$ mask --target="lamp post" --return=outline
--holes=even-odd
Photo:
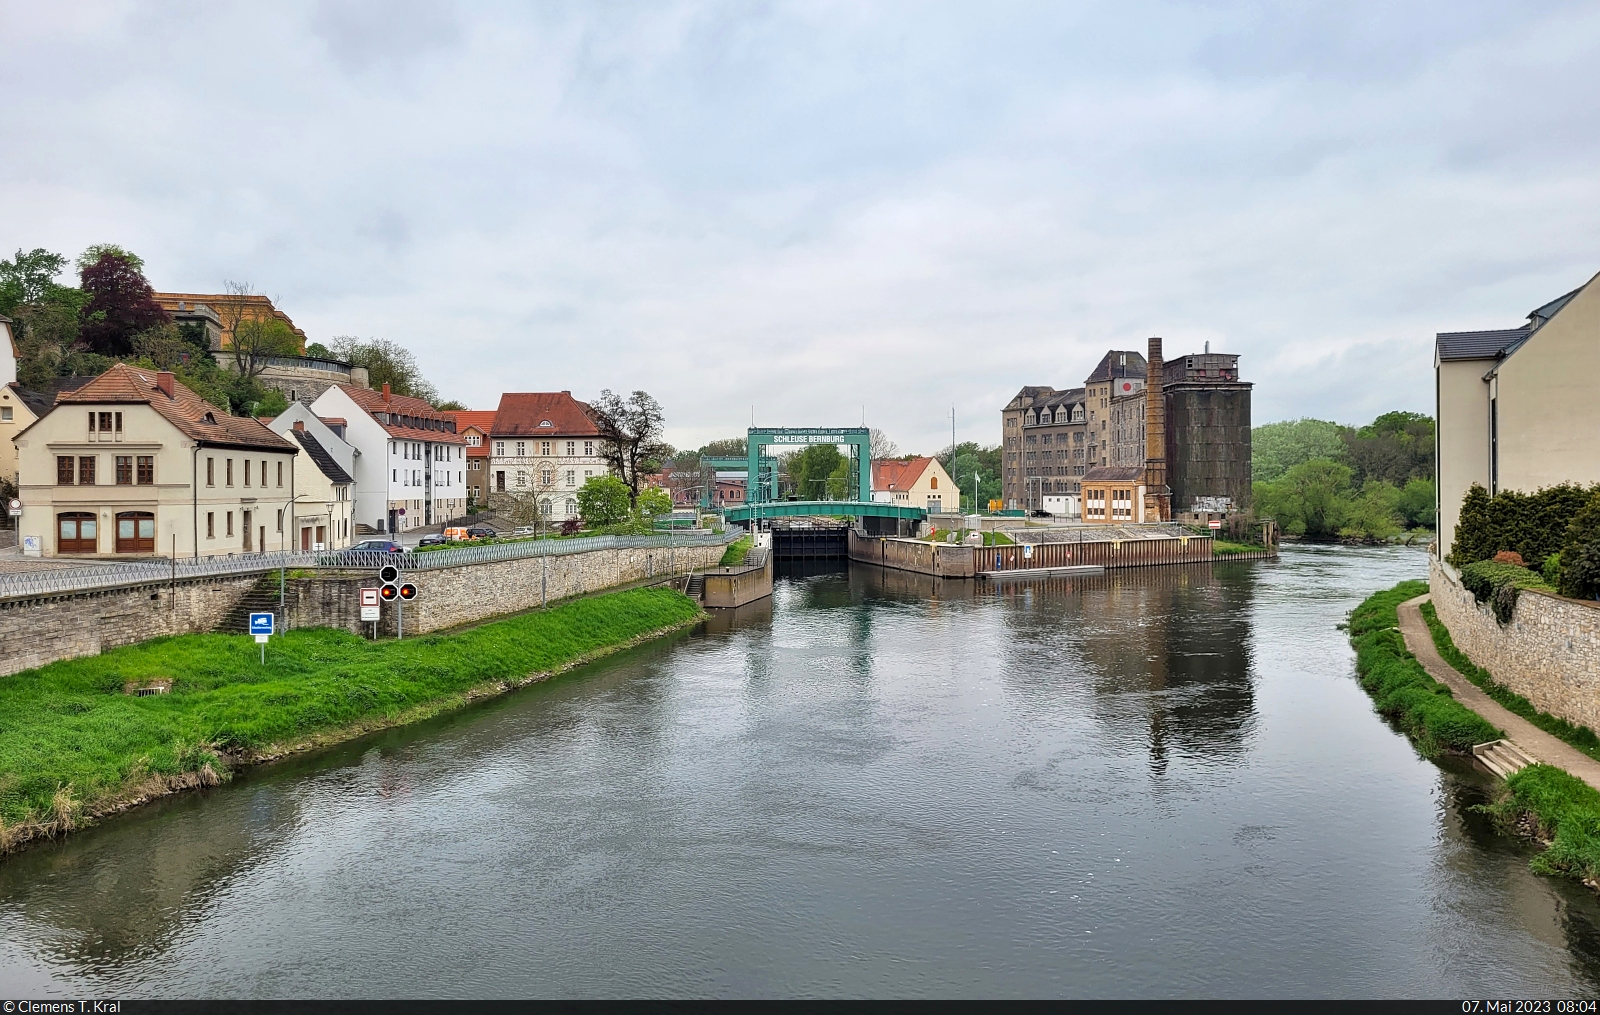
[[[310,495],[298,493],[285,502],[282,530],[283,537],[280,541],[280,546],[286,540],[294,522],[292,511],[294,503]],[[288,627],[285,606],[286,590],[286,561],[280,560],[280,607],[278,614],[282,628],[286,631]]]

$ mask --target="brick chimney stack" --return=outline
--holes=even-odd
[[[304,432],[304,421],[295,421],[292,428],[294,431]]]
[[[1148,340],[1146,390],[1146,455],[1144,483],[1146,490],[1145,519],[1153,521],[1170,521],[1172,516],[1169,489],[1167,484],[1166,441],[1166,420],[1163,375],[1162,341],[1160,337],[1152,337]]]
[[[175,373],[167,371],[161,371],[157,373],[157,389],[169,397],[168,399],[175,398]]]
[[[384,382],[382,388],[382,395],[384,403],[389,403],[391,400],[391,394],[390,385],[388,382]]]

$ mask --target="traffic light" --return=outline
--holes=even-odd
[[[395,584],[389,583],[380,587],[379,592],[380,598],[386,602],[391,602],[400,596],[400,590]]]
[[[380,581],[386,584],[392,584],[397,582],[399,578],[399,571],[398,567],[392,564],[381,566],[379,573]]]
[[[399,585],[398,590],[399,598],[403,601],[410,601],[416,598],[418,591],[417,586],[409,582]]]

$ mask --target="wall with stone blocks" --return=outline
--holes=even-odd
[[[253,574],[179,582],[175,587],[159,583],[0,602],[0,677],[60,660],[96,655],[105,650],[168,635],[213,631],[260,577]]]
[[[1600,605],[1527,590],[1520,591],[1511,622],[1502,627],[1487,604],[1478,605],[1453,568],[1436,558],[1430,558],[1430,592],[1438,616],[1449,630],[1455,645],[1480,667],[1489,671],[1495,680],[1529,699],[1539,710],[1600,731]]]
[[[216,631],[261,578],[261,574],[179,582],[174,589],[164,583],[0,602],[0,676],[166,635]],[[617,549],[542,558],[523,558],[408,574],[419,587],[419,598],[405,607],[405,632],[409,635],[449,628],[610,587],[717,565],[725,548],[721,546]],[[360,621],[360,588],[377,584],[376,575],[290,579],[285,587],[285,607],[290,627],[331,626],[366,635],[372,627]],[[385,605],[379,634],[395,635],[397,608]]]
[[[611,549],[558,556],[487,562],[459,567],[407,573],[405,579],[419,586],[418,599],[404,605],[405,634],[411,635],[435,631],[534,608],[546,603],[611,587],[718,565],[725,548],[721,546]],[[372,624],[360,622],[359,589],[378,585],[375,577],[324,577],[290,580],[285,603],[291,627],[328,626],[370,635]],[[400,610],[396,604],[384,604],[378,633],[395,635]]]

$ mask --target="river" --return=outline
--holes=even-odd
[[[1429,763],[1377,715],[1353,678],[1352,652],[1336,624],[1368,592],[1427,572],[1420,550],[1289,547],[1280,561],[1143,569],[995,588],[864,568],[782,577],[773,598],[703,627],[446,717],[249,773],[219,789],[171,800],[0,862],[0,988],[5,996],[309,997],[714,995],[1335,996],[1592,996],[1600,982],[1600,905],[1586,889],[1530,874],[1528,847],[1496,834],[1472,808],[1492,783],[1463,762]]]

